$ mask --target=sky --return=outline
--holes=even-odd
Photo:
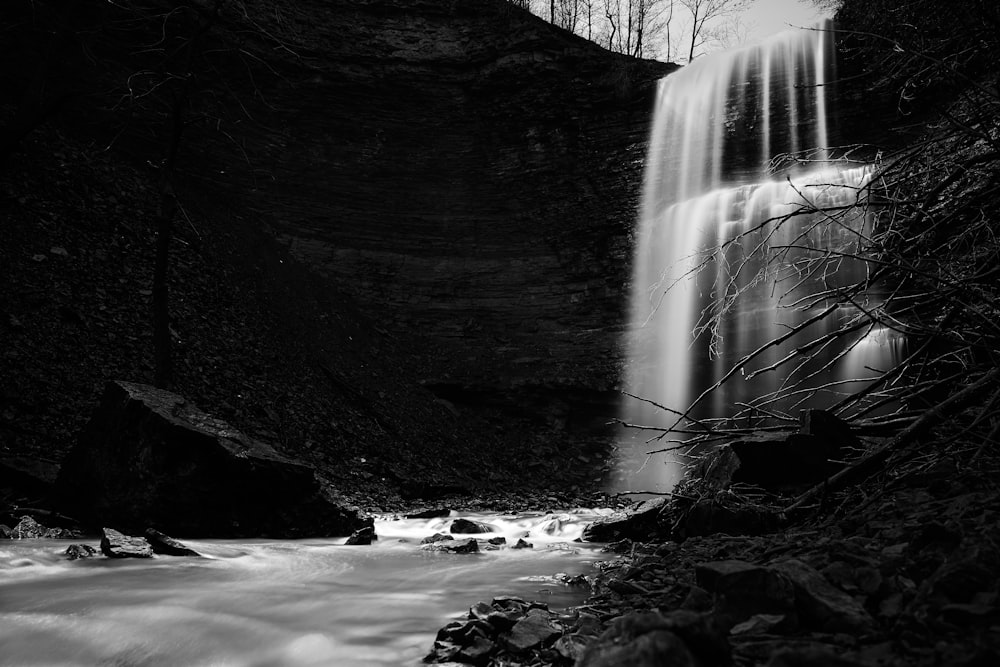
[[[792,27],[810,26],[825,15],[819,11],[807,0],[754,0],[749,10],[743,15],[743,19],[750,29],[748,42],[757,42],[767,36]]]

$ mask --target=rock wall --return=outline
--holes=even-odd
[[[547,465],[564,469],[563,458],[600,464],[599,442],[582,440],[614,414],[630,244],[655,81],[673,66],[610,54],[501,0],[293,0],[278,5],[257,0],[203,2],[81,0],[69,8],[54,0],[12,4],[9,21],[17,26],[0,45],[0,184],[0,284],[0,332],[11,342],[0,363],[10,387],[0,387],[1,464],[44,461],[50,478],[108,378],[150,383],[153,370],[149,307],[162,160],[171,135],[171,110],[181,98],[185,121],[174,186],[182,208],[171,253],[171,309],[177,393],[348,484],[454,478],[442,461],[473,471],[506,471],[552,484]],[[594,481],[577,463],[565,485]],[[525,455],[546,462],[525,472]]]
[[[626,301],[631,229],[639,196],[642,162],[655,82],[671,66],[617,56],[497,0],[468,1],[388,0],[349,3],[300,0],[278,16],[262,3],[255,10],[259,27],[286,51],[279,74],[260,84],[260,102],[251,112],[255,120],[238,128],[247,174],[221,166],[208,178],[212,185],[243,191],[252,172],[255,188],[247,201],[295,255],[360,302],[368,314],[396,337],[429,336],[439,352],[419,361],[429,387],[443,386],[452,400],[515,402],[525,409],[552,402],[556,393],[601,394],[616,383],[620,358],[618,340]],[[205,137],[223,155],[232,152],[218,132]]]

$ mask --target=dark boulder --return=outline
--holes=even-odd
[[[108,558],[153,558],[153,548],[145,538],[125,535],[115,529],[104,528],[101,543],[101,550]]]
[[[461,542],[453,540],[446,540],[422,545],[421,549],[429,551],[434,551],[461,554],[479,553],[479,544],[475,538],[469,538],[468,540]]]
[[[510,548],[515,549],[533,549],[533,544],[528,542],[521,538],[519,538],[517,542]]]
[[[749,484],[775,491],[793,490],[816,483],[832,475],[844,466],[838,462],[842,458],[846,449],[858,446],[859,441],[848,424],[830,413],[820,410],[803,410],[799,431],[794,433],[757,433],[733,440],[712,452],[692,471],[691,478],[699,480],[708,489],[724,489],[735,483]]]
[[[633,667],[658,667],[662,665],[677,667],[700,667],[704,665],[730,665],[730,652],[728,642],[705,616],[691,612],[677,611],[666,615],[655,612],[638,612],[616,618],[602,635],[587,647],[577,663],[577,667],[615,667],[626,665]]]
[[[372,523],[355,509],[340,503],[306,466],[282,456],[266,444],[245,435],[200,410],[178,395],[145,385],[123,382],[108,383],[99,408],[61,467],[56,491],[73,514],[96,525],[108,523],[137,531],[154,524],[173,534],[220,537],[260,536],[291,537],[349,535],[352,531]]]
[[[345,543],[347,545],[369,545],[378,538],[373,527],[371,526],[367,526],[357,530],[351,534]]]
[[[421,540],[421,544],[432,544],[438,542],[450,540],[454,540],[454,537],[448,534],[440,533],[435,533],[435,534],[424,538]]]
[[[775,564],[772,569],[780,573],[793,583],[795,591],[796,609],[804,625],[825,632],[841,632],[859,635],[872,630],[874,621],[862,605],[849,595],[828,582],[820,572],[803,562],[795,559]]]
[[[620,540],[624,538],[641,540],[646,539],[659,533],[664,530],[664,518],[670,507],[666,498],[655,498],[643,501],[634,507],[597,521],[586,526],[583,532],[582,539],[587,542],[610,542]]]
[[[496,532],[496,528],[486,523],[462,518],[458,518],[453,521],[449,528],[449,532],[456,534],[480,534]]]
[[[80,544],[70,544],[64,552],[64,554],[68,560],[88,559],[96,556],[97,552],[95,548],[88,545]]]
[[[513,653],[522,653],[555,640],[561,633],[560,629],[555,626],[548,611],[541,609],[530,609],[526,615],[515,623],[507,634],[502,637],[504,646]]]
[[[748,619],[756,614],[790,615],[795,613],[796,592],[794,585],[787,577],[771,568],[736,560],[727,560],[702,563],[695,566],[697,585],[714,595],[714,614],[724,626],[731,627]]]
[[[201,557],[199,553],[180,542],[152,528],[147,528],[144,534],[147,541],[155,554],[177,556],[188,556]]]

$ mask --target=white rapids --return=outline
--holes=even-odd
[[[151,560],[91,559],[70,562],[61,554],[72,541],[40,540],[0,540],[0,666],[108,666],[261,667],[417,665],[431,647],[436,631],[451,620],[462,617],[471,605],[504,594],[545,601],[554,609],[582,602],[587,590],[566,587],[553,575],[588,573],[599,556],[595,545],[574,543],[586,524],[607,513],[599,510],[578,510],[558,513],[507,515],[467,513],[460,516],[490,524],[497,531],[477,538],[504,536],[510,545],[523,537],[534,549],[503,549],[466,555],[427,552],[419,548],[420,539],[446,530],[457,515],[434,519],[376,519],[377,541],[370,546],[345,546],[345,539],[225,541],[182,540],[205,558],[157,557]],[[474,536],[454,535],[458,541]]]

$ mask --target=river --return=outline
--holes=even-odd
[[[452,619],[464,618],[469,606],[502,594],[546,601],[552,609],[580,603],[587,589],[567,587],[552,576],[558,573],[589,573],[601,556],[595,545],[572,542],[599,513],[585,509],[562,513],[506,515],[466,513],[438,519],[376,519],[377,542],[369,546],[345,546],[345,539],[217,541],[182,540],[204,558],[158,556],[151,560],[94,558],[69,562],[63,554],[68,540],[0,540],[0,666],[181,666],[244,667],[417,665],[430,648],[437,630]],[[502,549],[465,555],[421,551],[419,539],[446,530],[457,516],[490,523],[498,532],[512,544],[521,536],[535,545],[533,549]],[[95,540],[75,540],[96,545]]]

